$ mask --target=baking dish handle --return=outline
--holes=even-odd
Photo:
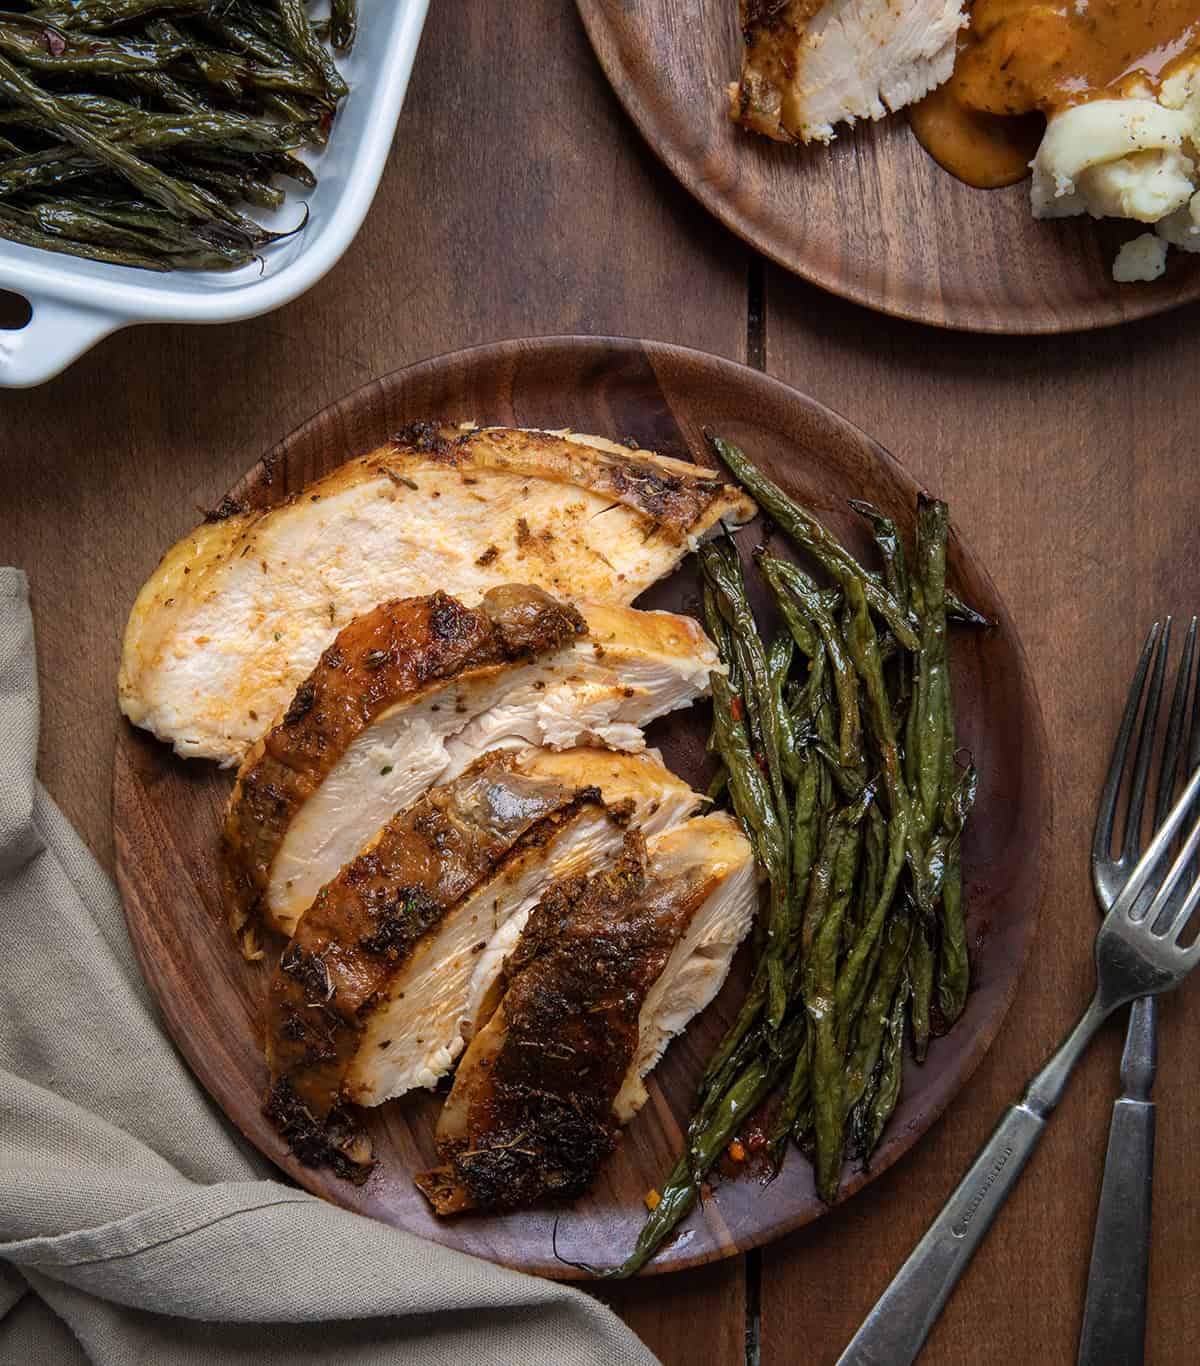
[[[27,323],[17,330],[0,330],[0,387],[20,388],[33,386],[53,378],[98,341],[124,325],[128,320],[120,315],[87,308],[50,297],[39,298],[22,289],[21,293],[31,307],[32,315]]]

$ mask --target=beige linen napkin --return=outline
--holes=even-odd
[[[244,1145],[203,1094],[163,1034],[136,965],[115,890],[35,777],[38,713],[33,637],[25,575],[0,567],[0,1362],[7,1366],[213,1366],[381,1366],[392,1363],[649,1366],[655,1358],[611,1312],[578,1291],[495,1267],[346,1212],[270,1179],[270,1165]]]

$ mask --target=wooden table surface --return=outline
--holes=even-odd
[[[161,552],[270,445],[311,413],[367,379],[429,355],[503,337],[557,333],[632,334],[681,343],[757,364],[848,416],[889,447],[927,486],[948,498],[960,528],[989,565],[1021,631],[1041,691],[1054,774],[1053,870],[1037,943],[1014,1007],[990,1055],[945,1117],[895,1170],[818,1224],[756,1254],[696,1272],[605,1290],[606,1298],[666,1363],[831,1363],[921,1233],[1001,1111],[1069,1025],[1089,993],[1095,912],[1085,855],[1108,749],[1140,636],[1155,613],[1190,614],[1200,603],[1199,468],[1194,447],[1200,308],[1098,334],[1026,341],[945,334],[870,314],[772,269],[708,217],[663,171],[616,104],[587,47],[572,0],[441,0],[432,10],[388,171],[366,226],[344,260],[307,296],[267,318],[218,328],[150,327],[119,333],[44,388],[0,396],[0,561],[25,567],[32,581],[43,696],[41,776],[103,862],[112,865],[109,805],[119,636],[133,595]],[[922,1360],[930,1366],[1073,1362],[1122,1031],[1113,1023],[1083,1063],[1038,1155],[937,1327]],[[1195,1362],[1199,1329],[1200,1183],[1193,1177],[1200,1110],[1200,990],[1164,1003],[1148,1360],[1156,1366]]]

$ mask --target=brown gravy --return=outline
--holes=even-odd
[[[942,166],[964,182],[983,188],[995,188],[1020,181],[1037,146],[1044,116],[1087,100],[1153,91],[1181,60],[1195,57],[1200,47],[1200,0],[974,0],[970,28],[961,35],[953,77],[910,111],[910,122],[920,142]]]

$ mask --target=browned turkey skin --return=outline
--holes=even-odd
[[[826,0],[740,0],[741,28],[745,49],[741,79],[733,96],[731,113],[735,122],[776,140],[794,141],[779,116],[780,92],[784,91],[795,77],[796,49],[805,26],[823,6]]]
[[[587,805],[603,807],[597,789],[573,790],[555,781],[513,773],[510,758],[485,757],[455,781],[435,789],[389,822],[376,841],[324,888],[300,922],[271,981],[266,1011],[266,1051],[272,1082],[265,1109],[301,1160],[316,1165],[327,1163],[349,1179],[363,1179],[369,1169],[369,1153],[339,1108],[342,1079],[357,1051],[367,1018],[392,976],[403,967],[421,940],[458,902],[510,860],[546,843]]]
[[[259,904],[267,888],[271,866],[296,811],[319,787],[354,739],[384,711],[420,693],[424,688],[472,670],[534,657],[554,650],[587,630],[580,614],[537,588],[511,585],[490,590],[475,610],[444,593],[387,602],[345,626],[299,689],[282,720],[246,756],[227,807],[221,843],[223,886],[230,927],[248,957],[261,957]]]
[[[694,877],[665,881],[648,877],[644,840],[631,831],[619,864],[596,875],[567,878],[552,887],[532,914],[506,967],[507,989],[499,1008],[465,1055],[438,1127],[438,1146],[444,1165],[415,1178],[439,1215],[475,1208],[516,1208],[547,1198],[573,1198],[585,1192],[617,1139],[613,1104],[637,1050],[641,1007],[694,913],[716,881],[709,869],[698,869]]]
[[[414,424],[397,441],[450,466],[470,466],[484,456],[492,469],[523,471],[534,462],[554,471],[559,477],[576,479],[595,492],[604,493],[644,514],[668,538],[682,543],[718,500],[746,500],[737,488],[725,482],[719,473],[627,448],[605,453],[572,446],[557,433],[511,428],[488,428],[465,433],[454,428],[440,429],[432,424]]]

